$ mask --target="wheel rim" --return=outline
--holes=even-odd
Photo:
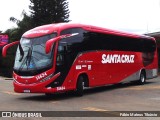
[[[141,75],[141,82],[144,83],[145,81],[144,75],[142,73]]]
[[[84,84],[86,83],[82,82],[82,88],[84,91]]]

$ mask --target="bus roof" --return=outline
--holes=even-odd
[[[112,29],[105,28],[89,25],[82,24],[76,23],[53,23],[55,24],[50,24],[37,27],[28,31],[24,33],[22,37],[30,38],[42,36],[48,34],[52,34],[50,33],[56,32],[58,33],[63,30],[70,28],[83,28],[85,30],[96,32],[108,34],[112,34],[114,35],[128,37],[136,38],[140,38],[153,39],[154,41],[154,38],[149,36],[144,35],[140,35],[131,33],[123,32],[115,30],[110,30]]]

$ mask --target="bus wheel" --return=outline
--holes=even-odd
[[[83,96],[84,84],[84,80],[83,76],[79,76],[77,81],[76,92],[75,90],[76,96]]]
[[[146,80],[145,72],[142,71],[140,75],[140,79],[139,79],[138,83],[141,85],[145,84]]]

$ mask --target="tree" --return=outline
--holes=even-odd
[[[31,2],[31,3],[29,7],[31,11],[31,16],[33,20],[34,25],[33,25],[34,27],[46,24],[62,22],[68,22],[69,20],[69,13],[68,4],[67,0],[30,0]]]
[[[19,20],[13,17],[10,17],[10,21],[15,22],[17,24],[17,28],[15,28],[7,30],[6,33],[7,33],[7,31],[9,32],[10,38],[15,39],[20,39],[23,33],[32,28],[33,28],[32,24],[32,20],[30,16],[28,15],[27,14],[24,10],[22,13],[23,19],[21,20]]]

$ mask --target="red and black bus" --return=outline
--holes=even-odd
[[[129,33],[121,32],[103,28],[88,25],[68,23],[60,23],[56,24],[53,24],[41,26],[28,31],[22,35],[22,40],[11,43],[7,45],[3,48],[3,56],[6,56],[7,49],[13,45],[18,44],[15,60],[13,75],[13,80],[14,88],[15,92],[24,93],[44,93],[49,94],[59,92],[71,91],[75,91],[79,95],[83,94],[84,87],[93,87],[106,85],[133,81],[137,81],[141,84],[145,83],[147,79],[153,78],[157,76],[158,69],[157,53],[156,42],[154,38],[147,36],[133,34]]]

